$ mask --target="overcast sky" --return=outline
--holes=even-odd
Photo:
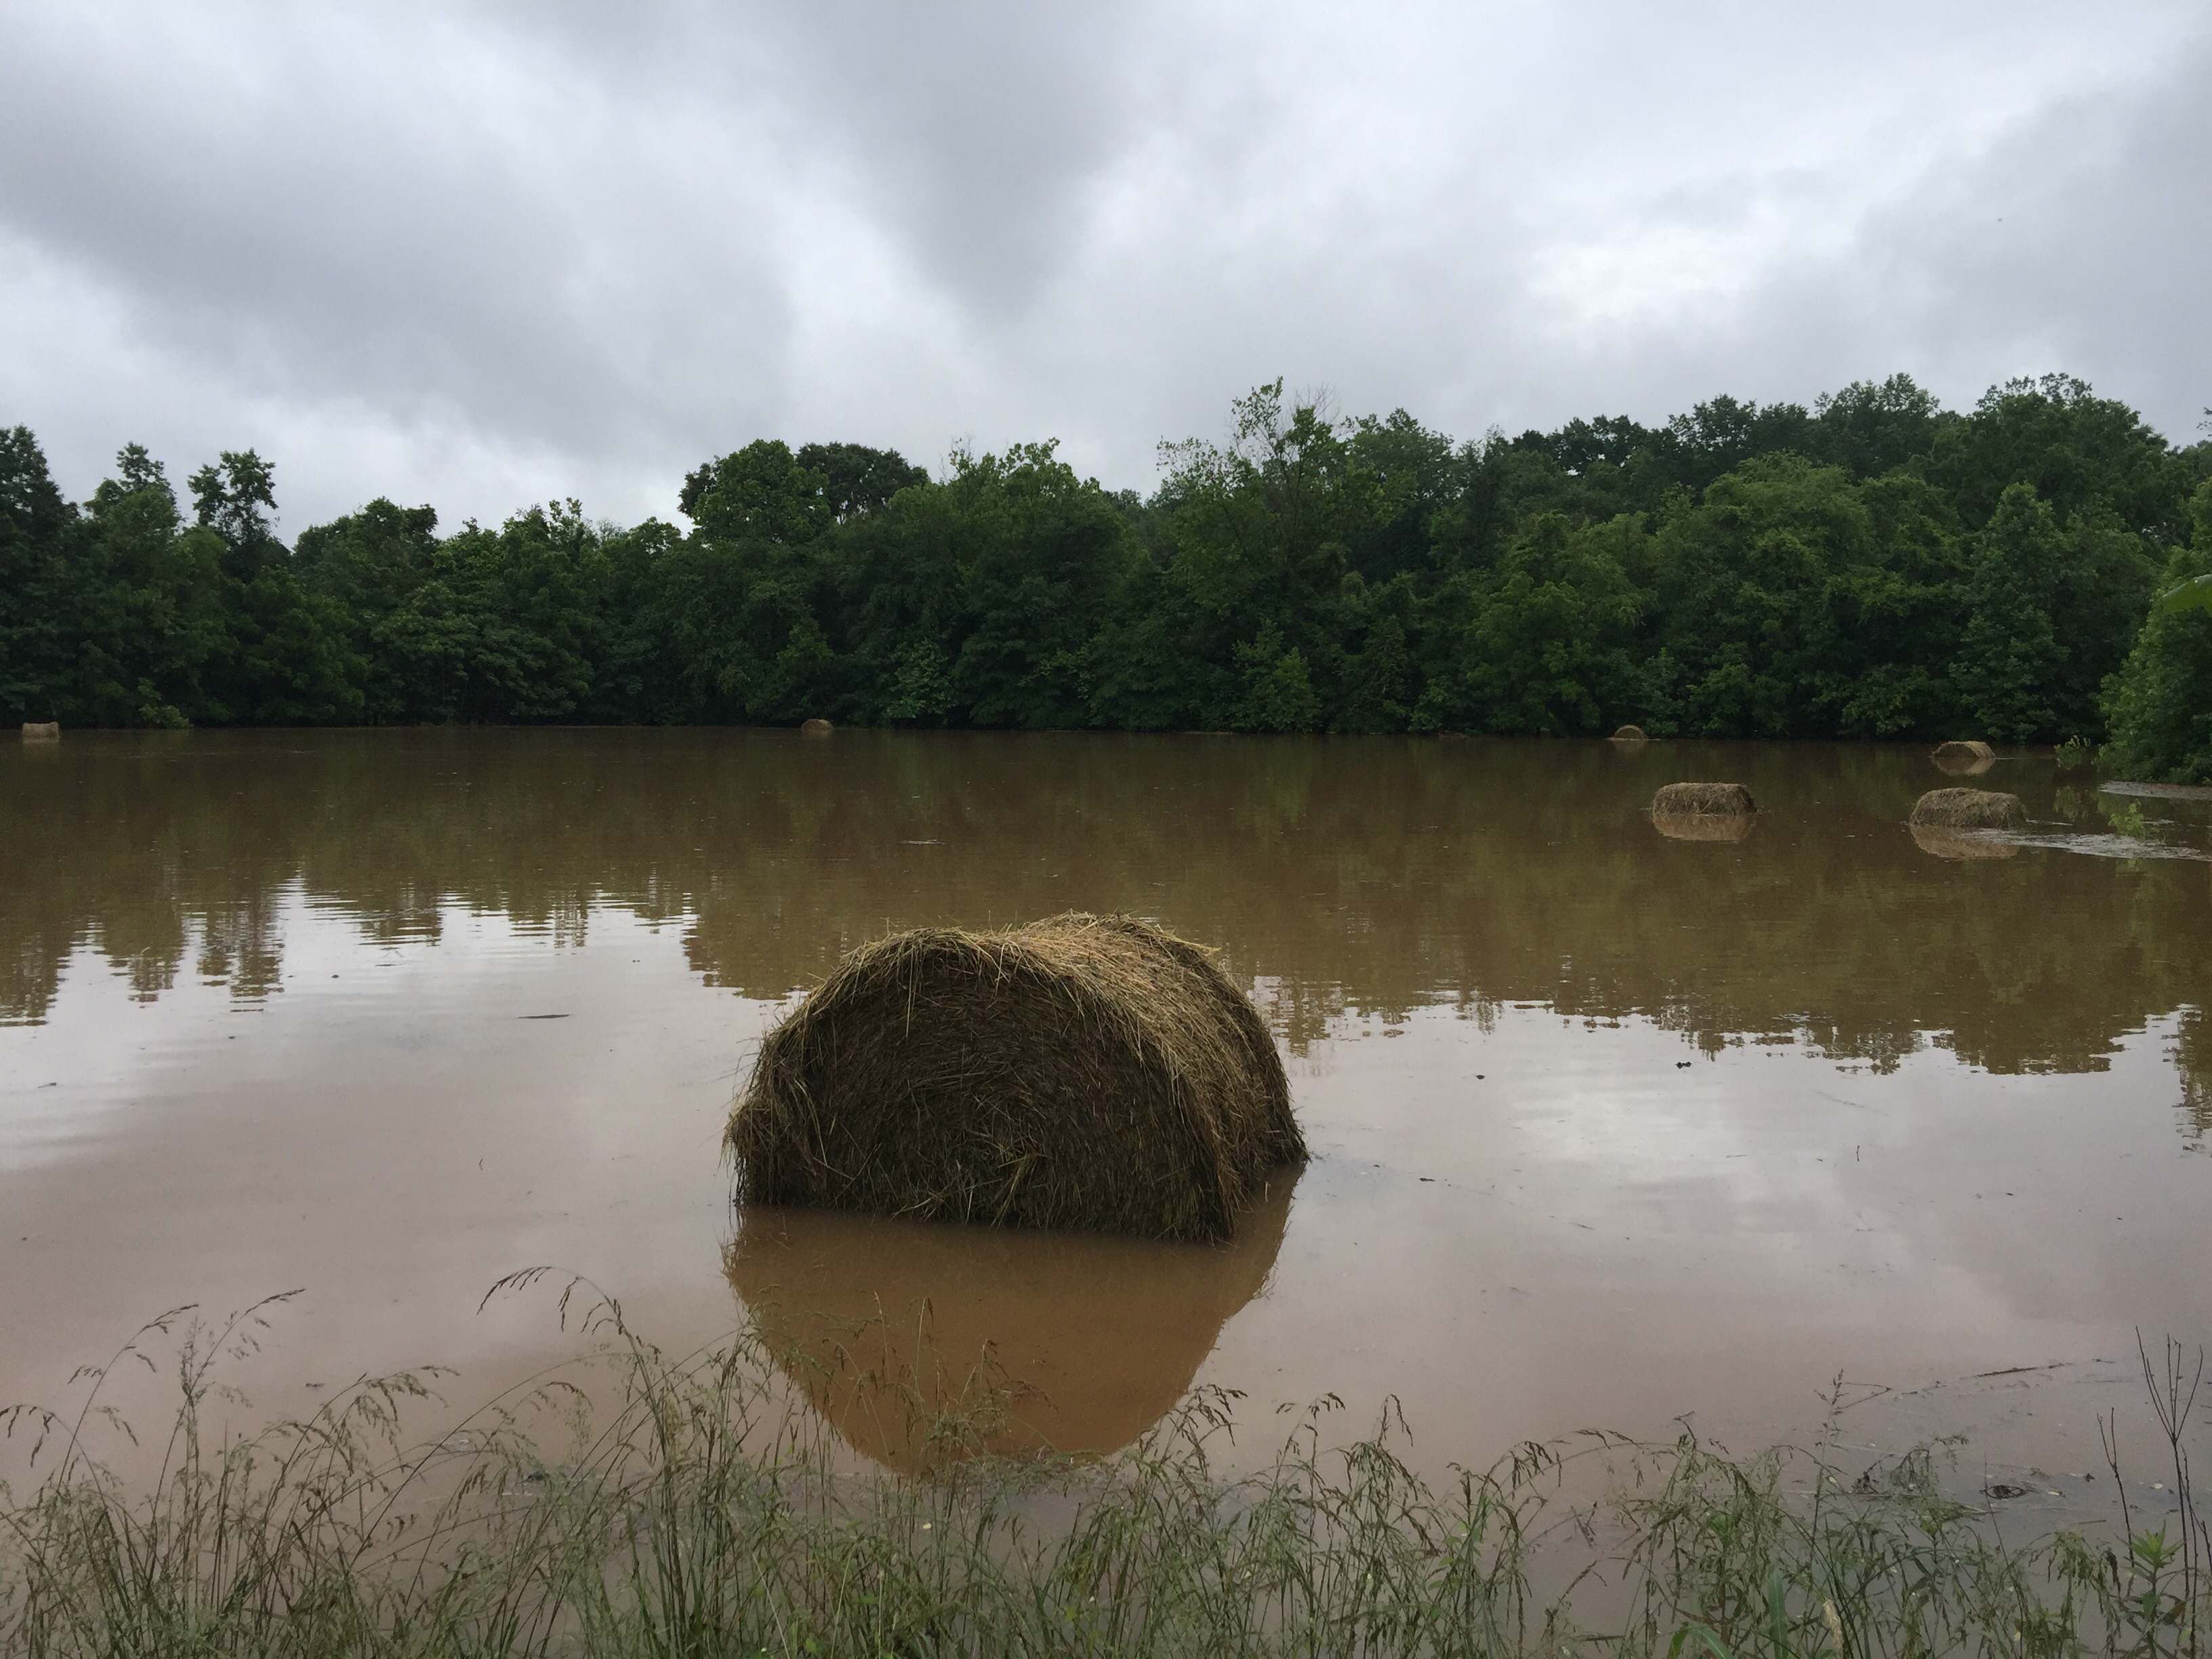
[[[1222,432],[1231,398],[1278,374],[1356,413],[1402,408],[1461,437],[1610,411],[1654,422],[1716,392],[1793,399],[1903,368],[1957,406],[2014,374],[2073,371],[2189,442],[2212,397],[2212,4],[2200,3],[1498,4],[939,5],[222,5],[0,2],[0,422],[36,430],[66,494],[87,495],[125,441],[145,441],[179,477],[219,449],[253,447],[275,460],[288,532],[382,495],[494,522],[530,501],[577,495],[597,517],[671,516],[684,471],[761,434],[890,445],[935,468],[951,447],[1048,438],[1112,487],[1152,488],[1159,440]]]

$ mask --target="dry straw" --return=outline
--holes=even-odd
[[[744,1200],[1012,1226],[1067,1228],[1189,1240],[1225,1240],[1273,1168],[1305,1158],[1279,1055],[1259,1014],[1206,951],[1133,917],[1068,914],[1002,933],[921,928],[858,948],[766,1040],[725,1136]]]
[[[2027,817],[2024,805],[2018,795],[1955,786],[1930,791],[1921,796],[1912,810],[1909,822],[1915,826],[1958,830],[2017,830],[2025,826]]]
[[[1737,782],[1680,782],[1664,786],[1656,793],[1650,808],[1654,817],[1688,814],[1711,817],[1747,817],[1755,813],[1757,806],[1748,788]]]

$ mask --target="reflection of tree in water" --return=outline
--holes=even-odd
[[[1235,952],[1224,950],[1224,962],[1233,975],[1248,982],[1252,998],[1269,1028],[1295,1054],[1307,1053],[1312,1042],[1325,1038],[1331,1025],[1342,1018],[1347,1011],[1345,990],[1341,985],[1288,980],[1272,975],[1247,975],[1238,973]]]
[[[278,936],[277,889],[270,889],[229,904],[208,909],[201,917],[195,971],[206,981],[228,985],[235,997],[242,1000],[259,1000],[281,989],[282,944]]]
[[[2185,1133],[2189,1136],[2195,1149],[2201,1151],[2212,1137],[2212,1020],[2202,1006],[2185,1008],[2179,1021],[2174,1058],[2182,1088],[2180,1108]]]
[[[2091,1069],[2149,1018],[2207,1003],[2203,868],[2177,861],[2123,865],[2037,848],[2002,862],[1929,858],[1902,823],[1931,775],[1921,751],[1807,744],[1733,746],[846,732],[814,744],[775,732],[428,730],[75,737],[37,767],[0,757],[0,814],[40,827],[0,890],[0,1008],[15,1018],[42,1017],[70,951],[88,945],[149,996],[167,987],[191,945],[240,990],[276,983],[277,899],[287,882],[385,942],[435,938],[442,905],[466,905],[567,943],[581,939],[593,906],[611,903],[682,929],[688,961],[708,982],[776,999],[820,977],[845,948],[894,926],[1011,924],[1069,908],[1134,910],[1223,950],[1295,1050],[1352,1016],[1534,1003],[1585,1019],[1649,1018],[1711,1051],[1745,1036],[1792,1036],[1815,1052],[1885,1069],[1932,1041],[1994,1071]],[[1699,775],[1741,780],[1770,810],[1741,845],[1674,841],[1656,834],[1644,811],[1657,783]],[[2049,767],[2008,762],[1996,777],[2044,818],[2060,805]]]
[[[771,1354],[849,1443],[875,1461],[911,1474],[948,1455],[1109,1453],[1133,1441],[1182,1398],[1228,1319],[1262,1290],[1279,1252],[1298,1172],[1287,1170],[1239,1220],[1236,1237],[1224,1244],[1168,1243],[1128,1237],[930,1224],[819,1210],[757,1208],[746,1212],[726,1258],[727,1273]]]

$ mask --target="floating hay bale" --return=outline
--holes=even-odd
[[[1938,858],[1956,861],[2006,860],[2017,856],[2018,846],[1985,831],[1966,830],[1918,824],[1911,825],[1911,837],[1921,850]]]
[[[1662,787],[1655,793],[1650,810],[1655,818],[1662,814],[1690,814],[1717,817],[1750,816],[1758,811],[1751,792],[1742,784],[1719,782],[1680,782]]]
[[[1917,801],[1909,820],[1913,826],[1964,830],[2000,830],[2021,829],[2027,820],[2024,805],[2019,797],[2011,793],[1962,787],[1948,787],[1927,792]]]
[[[800,724],[799,730],[802,735],[814,737],[830,736],[835,729],[831,721],[821,718],[810,718]]]
[[[60,735],[58,722],[24,722],[21,726],[21,739],[26,742],[57,741]]]
[[[1758,820],[1753,814],[1724,815],[1689,812],[1653,812],[1651,821],[1661,834],[1673,839],[1705,842],[1741,842],[1751,835]]]
[[[1609,740],[1619,743],[1638,744],[1648,741],[1648,735],[1640,726],[1628,723],[1618,728]]]
[[[1091,1234],[955,1227],[821,1210],[754,1208],[744,1212],[724,1265],[768,1352],[854,1449],[904,1474],[924,1474],[980,1453],[1020,1457],[1110,1454],[1142,1435],[1183,1397],[1227,1321],[1262,1289],[1279,1253],[1297,1171],[1283,1170],[1243,1216],[1235,1239],[1218,1244],[1170,1243]]]
[[[1968,741],[1953,740],[1941,744],[1932,752],[1931,759],[1939,769],[1950,775],[1977,775],[1991,769],[1995,759],[1994,751],[1987,743],[1977,740]]]
[[[1018,1227],[1065,1228],[1178,1239],[1224,1240],[1276,1167],[1305,1157],[1280,1061],[1258,1012],[1205,951],[1136,918],[1069,914],[999,933],[921,928],[858,948],[765,1041],[725,1135],[744,1200]]]

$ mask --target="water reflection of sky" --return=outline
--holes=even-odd
[[[2050,845],[1978,863],[1924,855],[1900,823],[1929,768],[1898,751],[1448,744],[874,738],[801,747],[769,734],[550,732],[64,744],[66,767],[0,765],[9,821],[46,824],[0,898],[9,1030],[0,1030],[0,1213],[9,1217],[0,1399],[46,1392],[151,1311],[307,1286],[261,1361],[267,1406],[298,1404],[307,1382],[434,1359],[492,1385],[563,1349],[543,1309],[477,1302],[499,1275],[543,1261],[587,1273],[675,1340],[697,1340],[739,1316],[722,1256],[732,1232],[716,1136],[750,1046],[785,998],[857,939],[907,921],[1006,922],[1068,905],[1137,908],[1222,948],[1276,1024],[1314,1149],[1263,1293],[1225,1304],[1198,1376],[1273,1401],[1338,1391],[1361,1409],[1395,1393],[1440,1461],[1594,1422],[1656,1432],[1678,1412],[1762,1433],[1802,1425],[1815,1389],[1839,1371],[1914,1389],[2030,1361],[2094,1374],[2145,1330],[2208,1328],[2192,1257],[2212,1166],[2202,1154],[2206,872],[2188,860],[2085,858]],[[1770,811],[1741,843],[1666,842],[1637,815],[1655,775],[1743,774]],[[2015,763],[2039,836],[2117,834],[2095,794]],[[2021,1455],[2086,1466],[2080,1404],[1994,1431]],[[2150,800],[2145,829],[2168,848],[2202,847],[2203,805]],[[1162,1386],[1134,1352],[1132,1398]]]

